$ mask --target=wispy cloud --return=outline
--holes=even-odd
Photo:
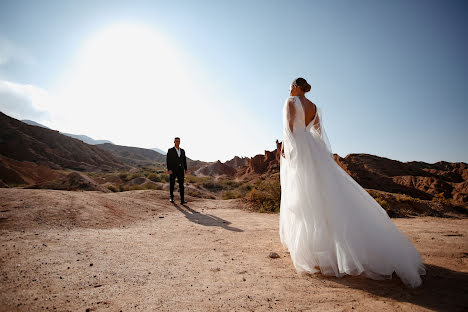
[[[0,111],[12,117],[19,119],[31,119],[35,121],[42,122],[49,119],[49,113],[44,108],[44,104],[49,96],[45,90],[32,85],[19,84],[6,81],[0,80]]]

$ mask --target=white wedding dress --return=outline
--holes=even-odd
[[[279,233],[282,244],[287,247],[297,272],[320,273],[340,277],[346,274],[355,275],[363,274],[372,279],[391,278],[394,271],[408,287],[417,287],[422,283],[420,275],[425,274],[425,268],[419,253],[405,235],[401,233],[385,211],[361,186],[336,163],[333,157],[323,125],[321,111],[318,107],[314,120],[305,127],[305,113],[300,99],[296,96],[290,96],[286,101],[283,110],[283,144],[285,156],[280,161],[281,197]],[[295,117],[293,121],[293,132],[290,131],[288,121],[288,101],[293,101],[295,108]]]

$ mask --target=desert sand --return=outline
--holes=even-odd
[[[468,311],[468,219],[423,217],[392,219],[411,240],[424,257],[428,269],[422,286],[415,289],[406,288],[395,274],[391,280],[377,281],[357,276],[348,276],[341,278],[297,274],[287,251],[280,243],[278,231],[279,215],[248,212],[240,200],[213,200],[190,198],[185,206],[169,204],[167,192],[154,190],[113,193],[15,189],[0,189],[1,274],[0,311],[7,311],[283,311]],[[269,252],[277,252],[280,258],[269,258]]]

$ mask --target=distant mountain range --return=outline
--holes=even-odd
[[[70,137],[80,140],[88,144],[93,145],[108,143],[113,144],[111,141],[107,140],[95,140],[88,136],[84,135],[80,135],[65,133],[61,133],[63,134]]]
[[[151,150],[155,151],[163,155],[166,155],[167,153],[167,152],[162,150],[158,148],[151,148]]]
[[[84,135],[80,135],[61,132],[59,132],[65,135],[82,141],[85,143],[92,145],[105,144],[107,143],[114,144],[114,143],[108,140],[96,140],[88,136]],[[48,129],[50,129],[50,128],[37,122],[30,120],[25,119],[21,121],[29,125],[36,126]],[[158,148],[151,148],[151,150],[155,151],[165,156],[167,152],[162,150]]]
[[[60,132],[65,135],[82,141],[88,144],[93,145],[108,143],[112,143],[111,141],[107,140],[95,140],[88,136],[84,135],[79,135]],[[29,125],[36,126],[48,129],[50,129],[50,128],[37,122],[30,120],[20,120],[23,122]]]
[[[23,119],[25,120],[20,120],[23,122],[29,125],[36,126],[48,129],[50,129],[50,128],[37,122],[31,120]]]

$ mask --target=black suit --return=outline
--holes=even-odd
[[[167,169],[172,171],[172,174],[170,174],[170,195],[171,199],[175,198],[173,194],[175,183],[176,176],[177,178],[179,186],[179,190],[181,202],[184,202],[184,171],[187,170],[187,166],[185,152],[184,150],[180,148],[180,157],[178,156],[177,151],[175,147],[168,149],[166,157]]]

